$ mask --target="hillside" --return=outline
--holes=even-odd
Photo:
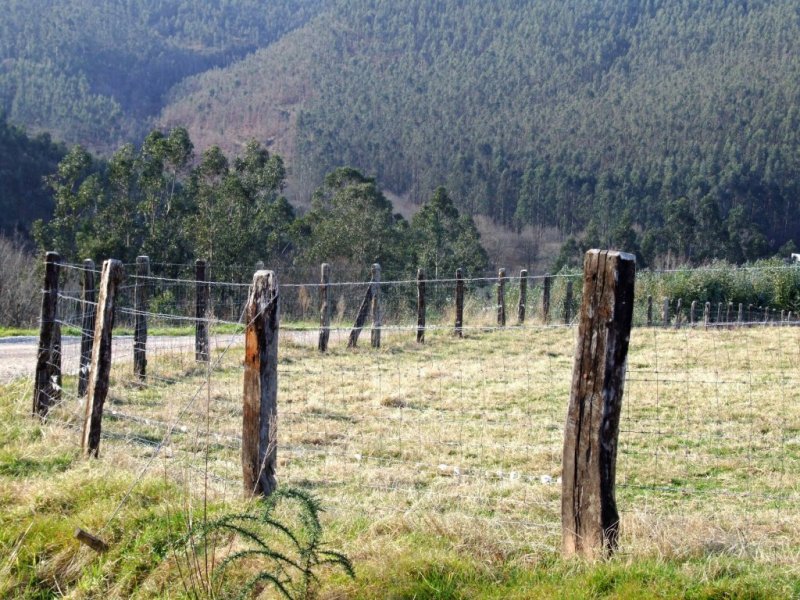
[[[769,254],[800,234],[798,203],[800,92],[800,19],[796,2],[728,1],[705,2],[544,0],[480,2],[416,0],[402,5],[362,0],[340,3],[270,47],[230,67],[199,75],[178,86],[162,116],[163,124],[186,123],[199,143],[234,145],[251,136],[268,140],[289,156],[295,190],[304,195],[334,166],[348,163],[373,174],[393,192],[420,202],[436,184],[445,184],[466,209],[516,227],[555,226],[567,233],[585,230],[604,241],[620,245],[627,239],[646,255],[672,254],[694,262],[718,255],[738,260]]]

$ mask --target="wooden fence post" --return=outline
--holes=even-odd
[[[549,320],[551,300],[552,276],[546,272],[543,282],[542,309],[542,323],[547,324]]]
[[[719,302],[717,307],[717,311],[715,323],[719,324],[721,322],[722,316],[722,311],[723,303]]]
[[[743,326],[744,322],[744,305],[743,303],[739,303],[737,319],[739,327]]]
[[[524,269],[520,271],[520,278],[519,287],[520,291],[518,309],[518,325],[524,325],[526,315],[527,293],[528,271]]]
[[[98,457],[104,404],[109,388],[109,380],[112,358],[112,337],[116,307],[116,292],[125,275],[123,265],[120,261],[111,259],[104,261],[102,269],[96,319],[90,377],[83,429],[82,444],[83,451],[86,456]]]
[[[59,254],[54,252],[47,252],[45,259],[45,273],[40,316],[40,328],[35,377],[32,414],[43,418],[47,417],[49,410],[61,399],[61,333],[58,321],[58,309],[60,258]]]
[[[358,312],[354,326],[350,333],[348,343],[348,348],[356,348],[359,336],[369,313],[373,291],[373,282],[371,278]],[[373,279],[374,277],[374,270],[373,272]]]
[[[88,388],[90,366],[92,354],[96,307],[95,274],[95,263],[90,259],[83,260],[82,283],[81,287],[82,309],[81,352],[79,368],[78,394],[81,398],[85,396]]]
[[[209,337],[208,314],[210,295],[210,287],[208,283],[208,274],[206,261],[202,259],[197,259],[195,265],[196,295],[196,319],[195,323],[196,327],[195,338],[195,360],[198,362],[209,362],[210,358],[209,347]]]
[[[327,352],[330,333],[330,325],[331,307],[329,299],[330,265],[324,262],[321,266],[321,279],[319,293],[320,329],[318,343],[318,350],[322,352]]]
[[[245,338],[245,366],[243,388],[242,468],[245,495],[269,495],[276,489],[277,441],[277,405],[278,373],[277,368],[279,320],[279,288],[275,272],[262,270],[255,273],[245,313],[247,326]]]
[[[455,327],[455,335],[458,337],[463,337],[463,322],[464,300],[464,284],[462,271],[460,268],[456,270],[456,287],[455,298],[456,304]]]
[[[371,285],[372,289],[371,307],[372,317],[371,344],[372,348],[380,348],[381,344],[381,340],[382,318],[383,318],[380,294],[381,270],[380,264],[376,263],[372,265],[372,281]]]
[[[590,250],[585,257],[583,291],[571,392],[564,438],[562,488],[562,548],[566,556],[578,555],[589,558],[598,558],[613,552],[617,545],[619,521],[615,497],[616,455],[627,357],[633,314],[635,271],[635,256],[628,254],[609,251]]]
[[[769,307],[765,307],[764,310],[764,321],[765,325],[768,321],[769,319]]]
[[[497,297],[497,323],[499,327],[505,327],[506,323],[506,313],[505,292],[506,272],[504,268],[500,268],[498,272]]]
[[[564,303],[564,322],[567,326],[571,323],[572,319],[572,314],[571,314],[573,299],[573,281],[568,280],[566,284],[566,291]]]
[[[711,308],[711,304],[710,302],[706,302],[704,308],[704,316],[703,314],[704,326],[706,328],[708,328],[710,321]]]
[[[649,327],[653,325],[653,298],[650,294],[647,298],[647,326]]]
[[[675,327],[680,329],[682,325],[682,298],[679,298],[676,303],[675,316]]]
[[[662,322],[664,327],[669,327],[671,322],[670,305],[670,298],[665,297],[663,301],[662,314]]]
[[[425,340],[426,316],[426,288],[425,275],[423,269],[418,269],[417,278],[418,305],[417,334],[417,343],[423,344]]]
[[[696,316],[697,304],[697,300],[693,300],[690,306],[690,324],[693,325],[695,324]]]
[[[753,304],[748,304],[748,308],[747,319],[748,324],[752,325],[753,321]]]
[[[728,324],[732,323],[732,322],[733,314],[732,316],[733,308],[733,302],[728,302],[726,316],[726,323]]]
[[[150,262],[148,256],[139,256],[136,260],[135,305],[134,356],[134,373],[141,380],[146,379],[146,367],[147,363],[146,352],[148,330],[147,329],[147,313],[149,309],[149,288]]]

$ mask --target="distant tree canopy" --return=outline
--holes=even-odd
[[[410,225],[400,214],[393,214],[391,204],[372,179],[349,167],[333,170],[314,195],[311,210],[299,217],[282,193],[286,177],[283,160],[252,140],[232,162],[216,147],[211,147],[195,160],[193,145],[185,129],[177,128],[166,134],[153,130],[139,149],[126,144],[106,162],[99,162],[80,146],[73,147],[58,165],[57,172],[47,180],[55,197],[54,217],[48,222],[36,221],[34,232],[40,250],[57,250],[68,260],[117,258],[131,264],[139,254],[147,254],[154,263],[183,264],[200,257],[212,261],[216,277],[233,277],[242,265],[253,265],[260,260],[275,268],[316,265],[323,261],[364,268],[375,262],[381,263],[388,279],[411,273],[419,266],[439,265],[451,272],[458,266],[476,274],[487,268],[487,256],[472,218],[459,215],[446,191],[440,187]]]

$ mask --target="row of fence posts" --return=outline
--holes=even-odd
[[[634,308],[635,257],[619,252],[591,250],[585,256],[582,295],[572,382],[562,457],[562,547],[564,554],[596,558],[615,550],[620,529],[615,497],[616,456],[626,364]],[[277,452],[279,288],[275,272],[259,269],[254,275],[245,310],[245,352],[243,389],[242,464],[245,493],[270,495],[276,487]],[[103,263],[98,292],[95,299],[94,263],[84,262],[83,285],[84,314],[79,385],[87,396],[82,440],[85,455],[98,457],[103,405],[108,392],[116,293],[125,273],[121,261],[107,260]],[[42,302],[41,325],[34,394],[34,414],[44,418],[61,395],[60,336],[57,319],[59,255],[48,252],[45,263],[45,287]],[[146,378],[146,355],[148,295],[143,282],[149,277],[149,260],[141,256],[136,263],[137,276],[134,367],[139,378]],[[369,312],[373,313],[372,345],[379,348],[382,319],[380,300],[381,265],[375,264],[347,346],[354,348]],[[196,360],[209,361],[208,322],[209,285],[206,261],[196,261]],[[321,265],[319,350],[327,349],[330,328],[330,265]],[[423,270],[417,272],[418,309],[417,340],[424,343],[426,278]],[[456,302],[455,335],[463,335],[464,278],[460,269],[456,274]],[[501,269],[498,279],[498,325],[505,325],[505,272]],[[527,294],[527,272],[521,272],[518,320],[524,323]],[[547,276],[544,281],[543,313],[549,315],[551,280]],[[648,297],[648,323],[652,318],[652,297]],[[569,282],[565,307],[571,302],[572,288]],[[670,308],[667,300],[664,317]],[[706,319],[710,309],[706,303]]]
[[[746,306],[742,303],[738,303],[738,310],[733,302],[724,303],[719,301],[716,306],[716,318],[712,320],[713,304],[707,301],[703,306],[702,321],[703,326],[708,327],[713,323],[719,325],[739,326],[774,323],[779,325],[793,322],[793,312],[782,310],[779,314],[768,307],[755,307],[752,303]],[[686,324],[682,299],[677,299],[673,314],[671,298],[664,298],[661,313],[661,326],[680,328]],[[699,325],[698,301],[692,301],[688,311],[688,324],[692,326]],[[646,321],[648,326],[654,326],[653,297],[648,295]]]

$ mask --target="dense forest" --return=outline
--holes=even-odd
[[[497,0],[410,0],[402,4],[365,0],[277,0],[264,4],[246,0],[200,4],[162,0],[132,0],[125,3],[39,0],[28,3],[9,3],[9,17],[0,18],[0,95],[12,120],[107,153],[122,139],[141,140],[149,117],[160,111],[158,121],[166,130],[185,125],[200,150],[219,144],[227,153],[241,153],[251,137],[286,158],[285,196],[307,204],[328,173],[341,166],[355,167],[385,189],[418,204],[429,199],[437,187],[444,186],[462,212],[485,215],[510,229],[558,230],[566,241],[559,264],[573,263],[586,245],[609,245],[637,252],[644,264],[699,263],[718,257],[737,262],[789,252],[800,239],[800,8],[791,0]]]

